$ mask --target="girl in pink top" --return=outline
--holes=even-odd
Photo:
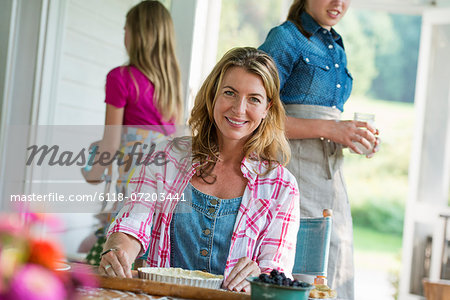
[[[137,141],[146,141],[148,134],[154,138],[156,133],[170,134],[174,132],[174,124],[182,115],[181,81],[179,69],[175,54],[174,43],[174,31],[171,16],[165,7],[159,1],[143,1],[131,8],[126,17],[124,42],[130,59],[128,64],[111,70],[107,76],[106,85],[106,106],[105,129],[102,141],[92,144],[98,146],[97,153],[109,152],[113,156],[121,144],[121,137],[123,133],[129,134],[131,124],[134,128],[131,133],[138,137]],[[88,182],[92,183],[101,182],[103,173],[106,167],[94,163],[90,171],[83,170],[83,174]],[[130,140],[122,140],[122,146],[129,145]],[[121,124],[128,127],[122,128]]]
[[[139,70],[136,66],[132,65],[116,67],[108,73],[106,80],[106,94],[105,101],[107,105],[107,117],[110,112],[123,114],[123,123],[117,125],[136,125],[140,127],[151,125],[174,125],[173,119],[165,120],[162,114],[156,105],[158,101],[155,97],[155,89],[153,84],[144,73]]]
[[[136,153],[147,154],[151,149],[152,143],[156,144],[175,131],[175,123],[182,117],[181,77],[175,53],[174,40],[174,30],[171,16],[165,7],[158,1],[143,1],[130,9],[126,17],[124,42],[129,58],[129,64],[112,69],[108,74],[106,80],[105,99],[106,107],[105,128],[102,140],[91,145],[91,151],[97,152],[91,168],[82,169],[83,176],[90,183],[96,184],[106,180],[107,184],[104,192],[109,193],[109,185],[112,166],[98,163],[101,154],[109,153],[111,158],[120,151],[118,158],[119,170],[119,177],[117,181],[115,200],[126,193],[127,184],[136,166]],[[88,261],[93,264],[98,263],[98,255],[88,256]],[[107,226],[112,216],[103,214],[101,220]],[[113,215],[121,206],[116,205],[109,211]],[[99,237],[97,247],[101,249],[103,237]],[[104,175],[105,169],[108,169],[108,175]]]

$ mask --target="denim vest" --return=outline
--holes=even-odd
[[[171,243],[171,254],[170,261],[171,267],[178,267],[191,270],[201,270],[215,274],[223,275],[229,253],[230,244],[237,215],[241,203],[242,197],[230,199],[220,199],[216,197],[202,193],[196,189],[189,183],[184,192],[185,202],[179,202],[176,207],[172,218],[170,227]]]

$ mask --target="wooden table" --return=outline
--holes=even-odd
[[[424,288],[424,293],[427,300],[446,300],[450,299],[450,281],[448,280],[441,280],[435,281],[423,280]]]
[[[231,292],[223,290],[219,290],[202,288],[189,286],[158,282],[145,279],[131,278],[118,278],[99,276],[100,288],[88,289],[83,289],[78,292],[82,299],[123,299],[127,298],[146,299],[214,299],[237,300],[250,300],[250,295],[243,293]]]
[[[171,297],[170,298],[166,297],[154,296],[146,294],[140,293],[110,289],[98,288],[90,288],[88,289],[79,289],[77,296],[80,297],[76,299],[86,300],[97,299],[109,300],[116,299],[131,299],[129,298],[138,299],[157,299],[161,300],[166,299],[178,299]]]

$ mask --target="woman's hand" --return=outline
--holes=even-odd
[[[331,125],[326,136],[329,139],[337,143],[339,143],[349,148],[359,154],[363,154],[357,147],[354,143],[357,142],[361,144],[368,149],[379,150],[375,148],[378,145],[376,136],[379,134],[378,130],[366,122],[350,120],[345,121],[328,121]]]
[[[89,183],[95,185],[100,183],[104,181],[103,176],[103,175],[105,168],[104,166],[99,166],[101,165],[97,163],[92,165],[89,169],[90,170],[86,170],[86,167],[81,168],[81,172],[85,180]],[[98,160],[99,146],[102,141],[102,140],[94,142],[89,146],[87,161],[87,165],[94,162]]]
[[[353,142],[358,142],[368,149],[372,149],[373,148],[376,153],[377,140],[378,130],[366,122],[351,120],[342,121],[315,119],[302,119],[288,116],[286,120],[286,134],[289,139],[296,139],[325,138],[333,141],[351,149],[357,153],[362,154],[360,150],[356,146]],[[373,155],[373,153],[368,155],[369,156]]]
[[[247,257],[241,257],[233,269],[223,283],[223,288],[227,289],[231,291],[238,291],[250,292],[250,283],[245,279],[249,276],[259,276],[261,272],[260,268],[256,262]]]
[[[100,275],[104,275],[113,277],[132,278],[131,269],[131,263],[127,253],[120,249],[116,248],[112,248],[109,252],[103,255],[99,267],[99,271]]]
[[[131,266],[137,256],[140,252],[142,247],[139,241],[135,238],[127,234],[119,232],[117,232],[110,235],[104,246],[104,250],[110,250],[102,256],[99,267],[99,274],[114,277],[123,277],[132,278],[131,270]]]
[[[370,158],[374,156],[379,150],[381,144],[381,140],[377,135],[376,138],[376,142],[374,144],[372,152],[369,154],[365,156],[368,158]]]
[[[124,108],[118,108],[107,103],[106,107],[105,126],[102,140],[92,143],[89,148],[89,152],[95,150],[96,153],[94,159],[90,159],[91,155],[87,158],[88,162],[98,162],[94,164],[88,172],[85,168],[81,169],[82,174],[87,182],[94,185],[103,182],[103,175],[106,169],[112,165],[112,159],[115,155],[117,150],[119,149],[122,131]],[[99,162],[99,158],[103,155],[107,155],[106,158],[102,158],[102,160],[111,161],[107,166],[104,162]]]

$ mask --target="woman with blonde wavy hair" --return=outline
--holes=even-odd
[[[277,269],[290,276],[294,261],[296,241],[299,223],[299,196],[296,180],[284,166],[289,161],[290,151],[284,133],[284,111],[279,98],[279,81],[275,64],[269,56],[254,48],[235,48],[226,53],[205,80],[196,98],[189,123],[192,129],[192,143],[180,138],[161,146],[158,155],[165,154],[165,164],[142,166],[130,182],[131,198],[139,198],[135,195],[164,195],[165,199],[156,202],[136,201],[127,202],[110,228],[99,268],[101,274],[112,276],[131,276],[130,267],[137,255],[149,249],[147,264],[152,267],[178,267],[191,270],[200,270],[224,276],[223,288],[236,291],[249,291],[249,284],[244,278]]]
[[[242,48],[229,52],[219,61],[205,81],[197,95],[189,123],[193,132],[193,159],[206,164],[203,169],[208,169],[216,164],[219,153],[219,145],[217,125],[214,119],[214,108],[219,95],[219,88],[227,71],[233,67],[239,67],[248,72],[260,76],[267,95],[267,114],[243,146],[243,156],[265,161],[269,164],[268,172],[275,163],[286,165],[290,157],[290,149],[284,133],[284,127],[285,113],[279,97],[279,85],[278,74],[272,60],[262,53],[253,51],[252,48]],[[207,174],[202,173],[202,179],[206,178]]]
[[[136,164],[136,153],[148,152],[152,144],[164,140],[166,136],[175,132],[175,122],[180,121],[182,114],[181,78],[179,68],[175,54],[175,39],[174,28],[170,14],[166,8],[158,1],[143,1],[130,9],[126,15],[124,44],[129,57],[129,62],[125,65],[114,68],[107,74],[105,93],[106,111],[105,128],[102,140],[92,144],[90,148],[97,151],[93,166],[81,170],[87,182],[96,184],[103,181],[105,169],[111,170],[112,159],[108,165],[98,163],[100,155],[106,153],[119,159],[119,177],[117,181],[116,190],[119,195],[125,194],[129,178],[134,171]],[[96,254],[104,241],[104,230],[100,229],[97,233],[98,239],[97,245],[92,248],[87,258],[90,264],[98,264],[99,260]],[[120,203],[110,210],[111,216],[103,213],[101,219],[105,226],[109,225],[111,219],[120,208]]]

